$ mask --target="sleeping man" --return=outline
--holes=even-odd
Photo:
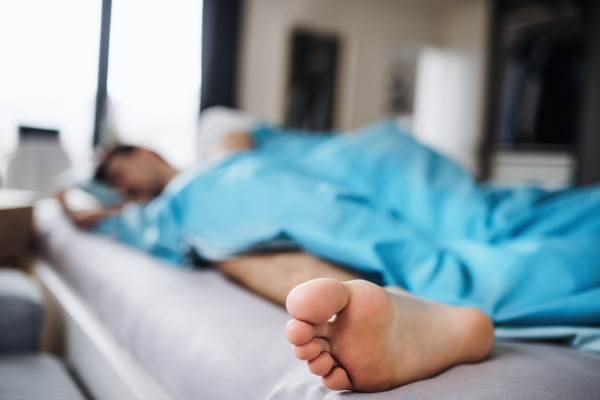
[[[480,361],[488,356],[494,344],[494,327],[585,326],[597,334],[600,321],[600,187],[549,192],[539,189],[498,190],[480,186],[461,167],[419,144],[388,120],[345,134],[310,134],[263,126],[229,135],[219,145],[229,156],[180,173],[152,151],[135,147],[120,147],[108,154],[98,169],[96,176],[138,203],[125,205],[119,214],[93,220],[96,230],[114,235],[135,246],[179,265],[187,262],[190,253],[216,264],[220,270],[262,295],[285,305],[292,318],[284,331],[297,358],[306,361],[311,372],[322,377],[323,384],[332,390],[382,391],[432,376],[456,364]],[[91,217],[70,213],[77,223],[91,225]]]

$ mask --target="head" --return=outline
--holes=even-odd
[[[100,181],[123,193],[127,201],[147,201],[159,195],[164,189],[170,180],[176,175],[177,171],[155,152],[141,147],[133,146],[117,146],[106,155],[96,170],[95,178]]]

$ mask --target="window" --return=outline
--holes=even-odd
[[[97,85],[102,0],[21,0],[0,2],[0,134],[0,158],[4,158],[17,148],[19,125],[59,130],[61,143],[76,169],[90,171],[92,167],[94,117]],[[195,132],[199,106],[202,0],[143,1],[139,0],[113,0],[109,57],[108,92],[110,103],[108,127],[117,133],[120,141],[147,146],[156,150],[169,161],[180,167],[188,165],[195,160]]]
[[[173,0],[168,2],[141,0],[113,0],[112,11],[108,77],[108,128],[116,133],[120,141],[152,148],[178,167],[184,167],[192,163],[196,158],[195,134],[199,107],[202,4],[202,0]]]
[[[76,167],[90,168],[96,91],[97,85],[101,11],[101,0],[21,0],[0,2],[0,103],[0,157],[4,157],[14,151],[18,143],[18,125],[25,125],[59,130],[61,142]]]

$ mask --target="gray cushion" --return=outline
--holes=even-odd
[[[43,296],[38,286],[25,274],[16,270],[0,268],[0,353],[30,351],[37,351],[39,347],[39,340],[43,311]]]
[[[332,399],[341,398],[362,399],[535,399],[600,399],[600,356],[550,344],[498,342],[492,358],[480,364],[457,366],[436,377],[382,393],[368,394],[329,391],[320,384],[320,378],[309,374],[305,363],[294,358],[291,345],[284,338],[285,324],[290,318],[282,307],[277,306],[234,284],[212,270],[196,271],[176,270],[154,258],[106,239],[75,231],[63,218],[45,220],[42,238],[46,256],[59,272],[89,303],[119,340],[168,390],[177,399]]]
[[[549,344],[499,341],[489,359],[480,363],[454,367],[435,377],[386,392],[374,394],[351,393],[351,400],[371,399],[384,400],[398,399],[443,400],[493,399],[510,400],[533,399],[558,400],[583,399],[596,400],[600,398],[600,356],[562,346]],[[272,399],[291,400],[313,398],[341,399],[349,397],[349,392],[334,393],[319,386],[312,375],[305,371],[299,371],[280,383],[271,396]]]
[[[0,399],[5,400],[85,400],[84,396],[73,382],[63,365],[51,356],[34,354],[13,355],[0,356]]]

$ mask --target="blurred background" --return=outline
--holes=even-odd
[[[385,117],[397,118],[417,139],[457,161],[482,179],[509,185],[535,184],[553,188],[600,182],[600,8],[598,0],[174,0],[168,2],[133,0],[25,0],[0,2],[0,186],[37,190],[41,197],[56,191],[56,177],[67,170],[71,176],[85,177],[93,171],[95,145],[117,141],[149,147],[180,169],[192,165],[199,155],[197,127],[200,111],[216,104],[237,108],[270,122],[314,130],[349,130]]]

